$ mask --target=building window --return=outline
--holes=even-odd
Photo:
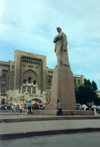
[[[6,92],[5,89],[1,89],[1,94],[2,96],[6,96]]]
[[[51,84],[52,80],[52,76],[49,76],[48,79],[48,84]]]
[[[5,79],[6,78],[6,74],[4,72],[3,74],[3,79]]]
[[[34,79],[33,84],[36,85],[36,81]]]
[[[26,79],[24,79],[23,82],[24,85],[26,83]]]
[[[30,76],[28,79],[28,83],[31,83],[31,79],[32,80]]]
[[[4,97],[1,101],[1,104],[5,104],[5,100]]]
[[[51,79],[48,79],[48,83],[50,84],[51,83]]]

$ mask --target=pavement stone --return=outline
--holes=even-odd
[[[0,114],[0,138],[1,140],[6,139],[10,139],[19,138],[36,136],[47,135],[71,133],[88,132],[93,132],[100,131],[100,115],[90,115],[86,116],[82,115],[73,115],[63,116],[45,115],[39,115],[17,114],[10,115],[6,114],[4,115]]]
[[[21,114],[17,115],[16,114],[14,115],[0,115],[0,123],[5,123],[3,122],[8,123],[9,121],[9,123],[13,122],[17,122],[32,121],[39,121],[54,120],[74,120],[89,119],[100,119],[100,115],[85,115],[87,116],[83,115],[72,115],[64,116],[60,116],[54,115],[56,116],[52,115],[32,115],[34,114],[30,115],[26,114],[21,115],[23,114],[19,115]]]
[[[42,135],[50,135],[57,134],[72,133],[85,132],[100,131],[100,119],[95,119],[93,120],[62,120],[42,121],[36,121],[26,122],[4,123],[0,123],[0,138],[3,139],[11,139],[15,138],[26,137]]]

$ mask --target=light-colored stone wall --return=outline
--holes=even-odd
[[[45,97],[45,93],[44,91],[41,95],[41,92],[38,88],[37,86],[36,89],[37,93],[35,94],[29,94],[29,92],[27,90],[23,93],[19,93],[19,90],[9,90],[7,93],[8,97],[7,100],[8,98],[8,103],[16,104],[20,104],[19,105],[23,103],[23,102],[27,102],[34,99],[38,99],[42,100],[42,102],[46,103]]]
[[[14,62],[10,61],[9,64],[10,65],[9,72],[9,90],[14,90]]]
[[[36,72],[38,76],[38,80],[40,81],[39,83],[39,87],[40,89],[40,84],[41,84],[44,86],[42,87],[44,91],[46,88],[46,77],[45,79],[46,75],[46,56],[39,55],[31,53],[24,52],[20,51],[15,51],[15,65],[14,80],[14,89],[19,89],[20,85],[21,82],[22,84],[22,81],[20,81],[22,78],[24,72],[28,70],[32,70]],[[22,67],[21,62],[21,57],[23,56],[28,57],[41,60],[42,62],[43,63],[39,66],[37,67],[39,67],[37,71],[36,66],[35,64],[33,64],[34,68],[32,69],[33,68],[29,68],[29,63],[26,63],[26,67]],[[42,71],[42,73],[43,79],[40,78],[42,78],[40,74],[41,74]],[[43,83],[43,84],[41,83],[42,81]],[[41,67],[42,66],[44,67]]]
[[[1,102],[4,98],[6,103],[6,92],[9,88],[9,77],[8,79],[9,75],[9,62],[6,62],[0,61],[0,104]],[[4,75],[5,75],[5,76],[4,77]]]
[[[84,76],[82,75],[76,75],[72,76],[74,77],[74,87],[76,90],[79,86],[84,85]]]

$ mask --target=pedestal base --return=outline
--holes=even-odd
[[[89,111],[79,110],[63,110],[62,112],[62,116],[67,115],[65,116],[70,115],[93,115],[94,114],[93,111]],[[58,110],[33,110],[33,114],[36,115],[54,115],[54,116],[58,114]]]
[[[73,76],[71,71],[70,68],[64,67],[56,67],[54,71],[53,76],[51,90],[51,94],[48,95],[51,95],[50,100],[50,101],[46,107],[46,109],[55,110],[59,109],[57,108],[58,106],[57,102],[58,98],[59,100],[62,104],[62,109],[65,110],[74,110],[76,109],[75,94],[74,89]]]

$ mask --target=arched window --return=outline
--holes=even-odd
[[[29,77],[28,79],[28,83],[31,83],[31,79],[33,78]]]
[[[34,79],[33,84],[36,85],[36,81]]]
[[[26,79],[24,79],[23,82],[24,85],[26,83]]]

